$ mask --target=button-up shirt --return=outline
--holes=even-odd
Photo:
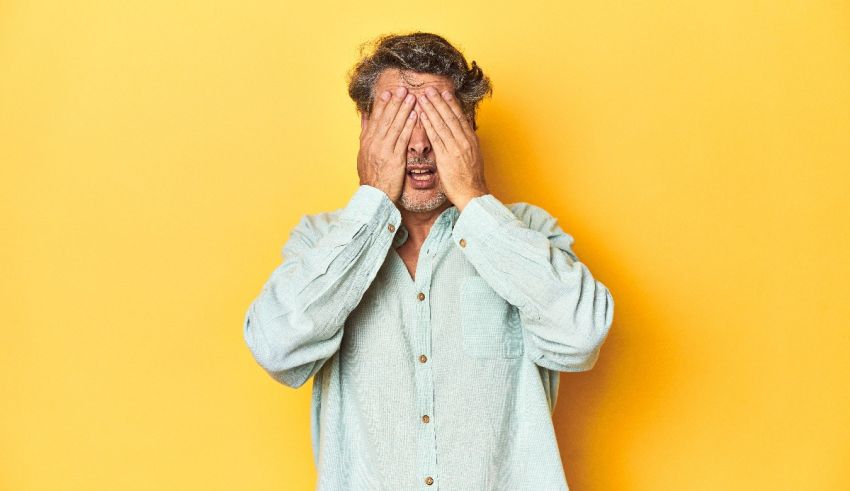
[[[445,209],[433,224],[419,252],[414,280],[396,250],[408,237],[399,211],[384,192],[362,184],[342,209],[303,216],[282,249],[283,259],[246,312],[242,333],[255,359],[276,381],[297,389],[313,376],[311,412],[312,445],[319,490],[568,490],[551,417],[558,391],[559,371],[586,371],[594,366],[613,319],[613,299],[608,289],[593,276],[572,250],[573,240],[544,209],[525,203],[504,204],[490,194],[473,198],[461,212],[454,206]]]

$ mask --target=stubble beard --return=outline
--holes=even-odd
[[[400,204],[405,210],[413,212],[428,212],[438,208],[446,202],[447,198],[443,190],[442,181],[437,185],[436,194],[424,200],[416,200],[412,195],[419,191],[413,189],[409,193],[407,189],[403,189],[400,199]],[[425,163],[434,164],[434,160],[418,157],[414,157],[407,160],[407,164]]]
[[[427,212],[436,209],[445,203],[447,198],[440,185],[440,187],[436,194],[425,200],[417,200],[411,197],[407,191],[403,192],[400,199],[400,204],[405,210],[413,212]]]

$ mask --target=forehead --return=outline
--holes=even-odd
[[[454,84],[448,77],[432,74],[412,71],[393,69],[387,69],[382,72],[376,81],[375,86],[375,93],[378,94],[385,90],[391,90],[397,87],[402,86],[406,87],[409,91],[415,94],[421,93],[428,87],[432,87],[439,92],[446,90],[454,91]]]

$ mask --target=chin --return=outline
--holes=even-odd
[[[447,197],[442,191],[438,189],[424,191],[412,189],[406,189],[403,193],[400,199],[400,204],[405,210],[413,212],[428,212],[440,207],[447,201]]]

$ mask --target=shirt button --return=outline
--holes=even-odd
[[[423,301],[425,298],[425,294],[423,292],[419,292],[417,296],[418,300]]]
[[[422,421],[427,424],[428,422],[429,424],[430,419],[428,415],[423,415],[422,417]]]
[[[427,360],[427,356],[423,354],[419,356],[419,360],[421,363],[425,363]]]
[[[462,248],[466,246],[466,242],[465,239],[460,239],[459,244]]]
[[[391,222],[387,227],[388,231],[392,233],[393,232],[395,232],[395,227]]]
[[[434,481],[432,477],[429,476],[425,478],[425,484],[430,486],[431,485],[432,485]]]

